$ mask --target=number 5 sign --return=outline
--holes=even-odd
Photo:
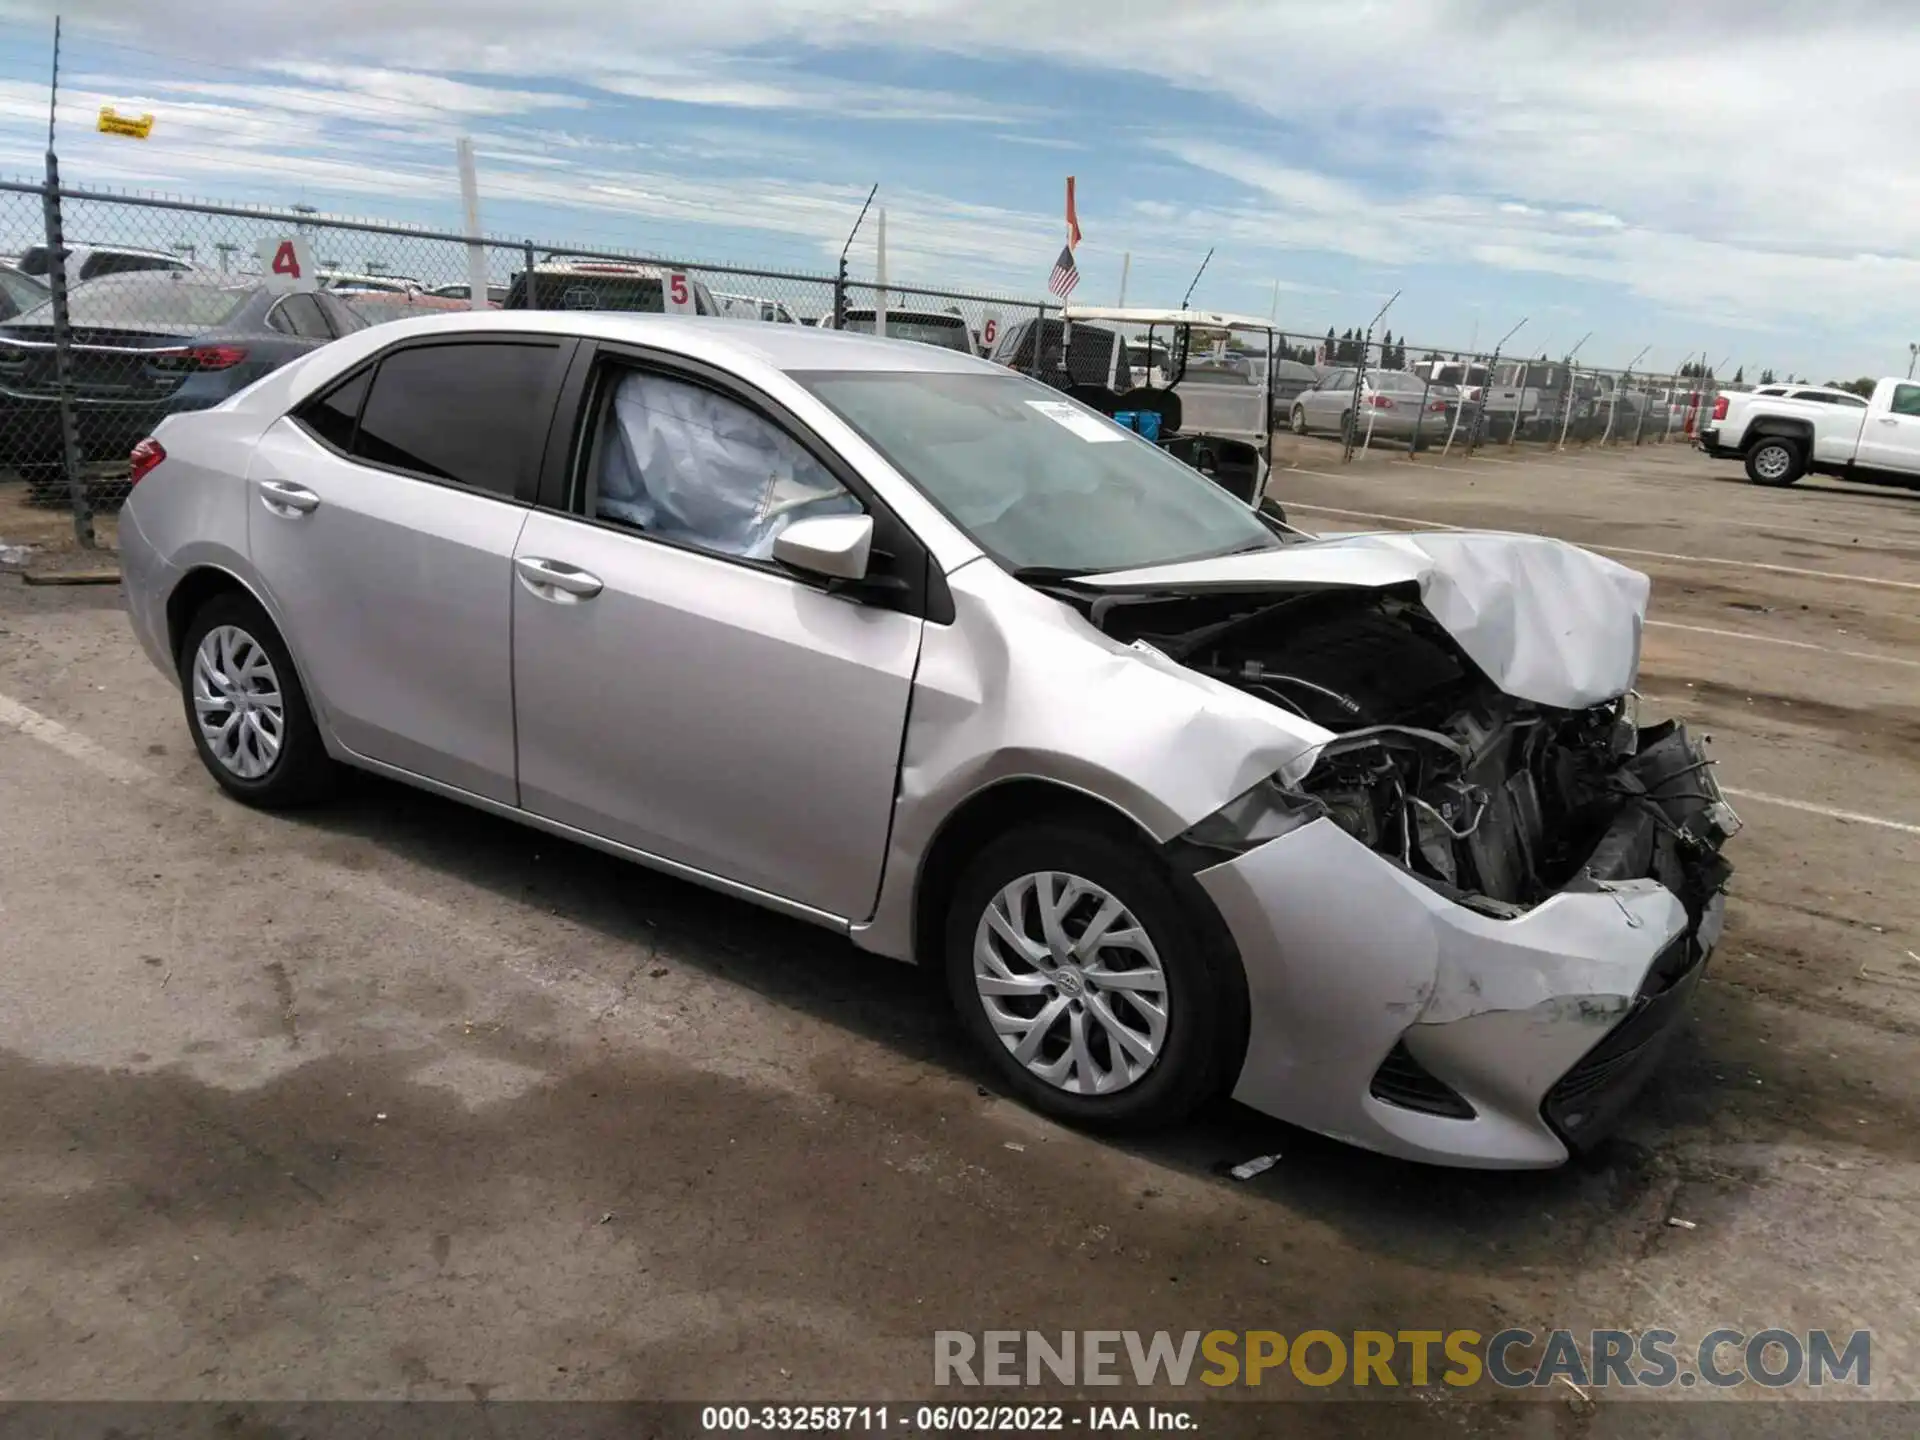
[[[261,241],[256,248],[267,288],[276,292],[309,291],[318,288],[319,278],[312,258],[310,244],[305,237],[271,237]]]
[[[663,307],[666,313],[673,314],[693,315],[698,312],[689,278],[685,272],[674,271],[666,274],[663,280]]]

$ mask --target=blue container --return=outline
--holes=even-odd
[[[1122,426],[1138,433],[1151,442],[1158,442],[1161,416],[1155,411],[1122,411],[1114,413],[1114,421]]]

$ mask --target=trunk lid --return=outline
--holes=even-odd
[[[156,353],[192,345],[194,336],[161,326],[127,326],[110,328],[74,327],[69,357],[76,393],[83,398],[136,400],[169,394],[182,382],[183,373],[155,371],[149,363]],[[57,392],[52,326],[13,325],[0,328],[0,385],[19,393],[54,396]]]

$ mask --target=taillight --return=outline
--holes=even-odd
[[[1717,398],[1714,405],[1713,416],[1714,420],[1723,420],[1727,417],[1729,405],[1729,397],[1723,394]]]
[[[149,437],[140,441],[131,452],[130,461],[129,484],[136,483],[167,458],[165,450],[156,439]]]
[[[1428,404],[1427,408],[1430,413],[1445,413],[1448,404],[1443,400],[1434,400]]]
[[[1367,403],[1372,407],[1378,409],[1390,409],[1395,408],[1394,402],[1388,395],[1377,393],[1367,396]]]
[[[248,352],[245,347],[230,345],[213,345],[158,352],[148,360],[153,368],[169,372],[188,371],[216,371],[230,368],[246,360]]]

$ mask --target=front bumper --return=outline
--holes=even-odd
[[[1195,876],[1217,907],[1238,946],[1248,982],[1251,1017],[1248,1051],[1233,1096],[1252,1108],[1337,1139],[1408,1159],[1482,1168],[1551,1168],[1604,1137],[1653,1071],[1719,936],[1725,900],[1718,892],[1688,903],[1656,878],[1583,879],[1517,917],[1503,920],[1459,906],[1322,818]]]

